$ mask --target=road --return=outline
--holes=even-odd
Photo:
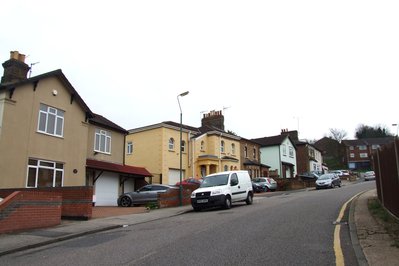
[[[343,204],[355,194],[375,187],[375,182],[364,182],[333,189],[280,193],[269,193],[267,197],[255,197],[254,205],[236,204],[229,210],[210,210],[198,212],[190,212],[179,216],[82,237],[39,248],[0,257],[0,265],[164,265],[335,265],[334,236],[335,222]],[[357,265],[349,237],[348,226],[343,223],[341,227],[341,235],[340,240],[344,256],[345,265]]]

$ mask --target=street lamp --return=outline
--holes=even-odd
[[[179,153],[180,157],[180,169],[179,167],[180,172],[180,176],[179,191],[179,203],[181,207],[183,204],[183,199],[182,180],[182,111],[179,99],[179,97],[181,97],[185,96],[189,94],[189,90],[178,95],[177,98],[179,106],[180,112],[180,146],[179,144],[180,149]]]

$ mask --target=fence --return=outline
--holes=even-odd
[[[397,137],[394,142],[391,144],[384,146],[381,150],[377,150],[373,155],[374,171],[375,169],[377,191],[378,197],[382,205],[398,218],[399,216],[399,150],[398,152],[399,144],[399,140]]]

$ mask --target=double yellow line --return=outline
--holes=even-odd
[[[360,192],[354,196],[344,203],[344,205],[342,206],[337,219],[336,222],[334,233],[334,250],[336,261],[336,265],[339,266],[343,266],[345,265],[344,260],[344,258],[341,246],[340,237],[340,231],[341,227],[340,223],[343,217],[348,203],[350,202],[362,192]]]

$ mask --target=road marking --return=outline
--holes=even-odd
[[[340,223],[343,217],[348,203],[350,202],[362,192],[359,193],[355,195],[346,202],[345,202],[343,206],[342,206],[336,221],[335,220],[334,240],[334,251],[336,259],[336,265],[339,266],[343,266],[345,265],[344,258],[341,246],[340,237],[340,231],[341,225]]]

